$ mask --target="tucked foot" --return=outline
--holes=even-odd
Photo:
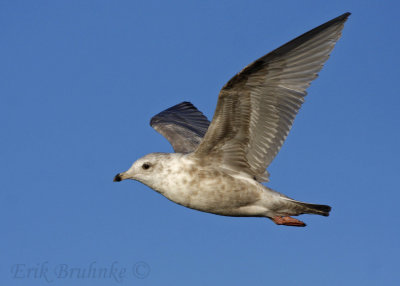
[[[301,227],[305,227],[306,225],[305,223],[297,219],[287,216],[276,216],[272,218],[272,222],[273,221],[278,225],[294,226]]]

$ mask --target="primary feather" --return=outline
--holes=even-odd
[[[262,57],[246,67],[229,81],[221,90],[213,119],[204,138],[194,153],[200,157],[207,156],[222,159],[222,164],[230,169],[246,173],[260,181],[268,181],[268,174],[265,170],[279,151],[292,125],[293,121],[307,94],[306,90],[312,80],[316,78],[341,34],[345,22],[350,14],[346,13],[300,36]]]
[[[167,109],[151,118],[150,124],[154,129],[165,137],[171,144],[175,152],[180,153],[189,153],[194,151],[202,139],[206,132],[210,123],[206,117],[192,104],[189,102],[183,102]]]

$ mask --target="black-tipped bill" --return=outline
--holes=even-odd
[[[115,182],[119,182],[123,180],[122,179],[119,173],[114,177],[113,181]]]

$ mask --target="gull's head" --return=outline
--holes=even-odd
[[[136,180],[141,182],[149,186],[153,185],[153,183],[158,177],[162,171],[164,163],[169,158],[171,154],[161,153],[150,153],[141,158],[134,162],[130,168],[126,171],[118,174],[114,178],[114,182],[118,182],[127,179]]]

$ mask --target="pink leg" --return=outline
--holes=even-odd
[[[294,226],[301,227],[303,227],[307,225],[303,222],[297,219],[287,216],[276,216],[271,219],[278,225]]]

